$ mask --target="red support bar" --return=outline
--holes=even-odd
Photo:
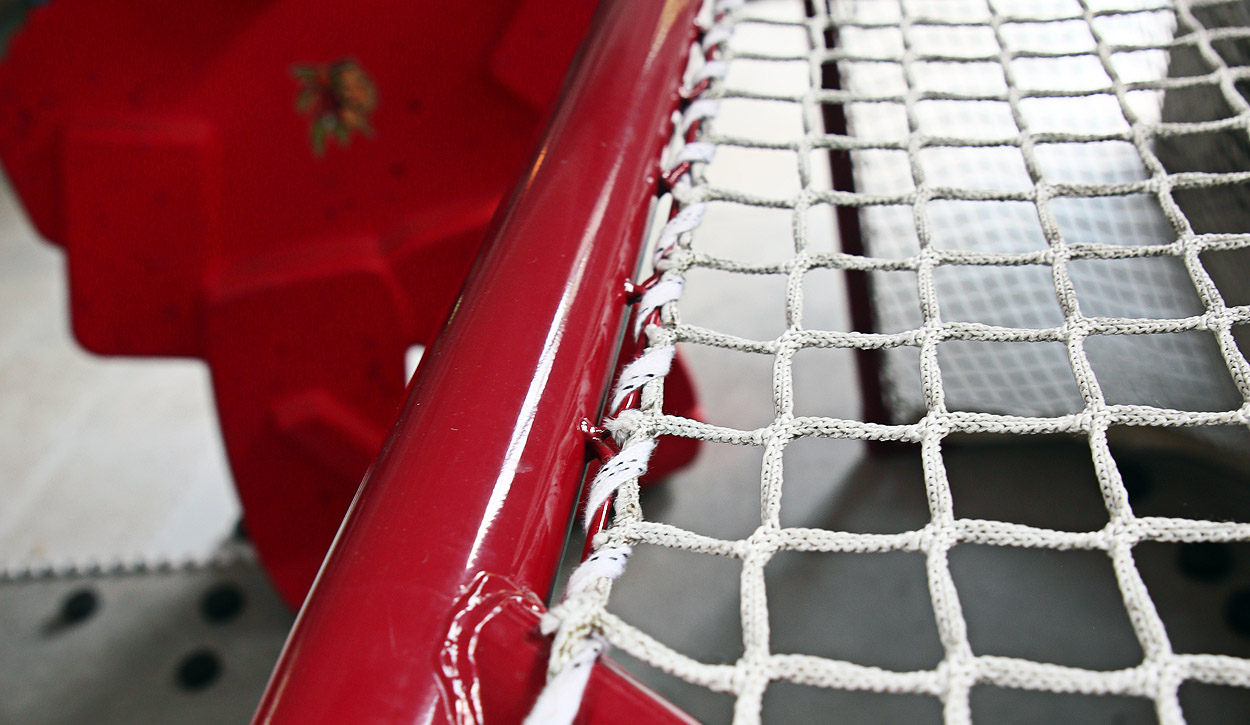
[[[658,164],[694,30],[695,0],[606,0],[600,8],[537,156],[494,227],[447,328],[428,352],[398,423],[363,485],[299,616],[257,713],[256,723],[343,722],[474,722],[473,712],[447,683],[445,647],[466,600],[482,577],[503,577],[519,594],[510,601],[529,601],[550,591],[578,495],[586,457],[579,421],[599,418],[627,310],[622,281],[635,273]],[[541,670],[542,650],[518,644],[479,654],[476,666],[521,679]],[[536,692],[519,699],[483,681],[483,711],[522,716]],[[639,721],[673,720],[673,711],[644,697],[644,705],[613,711]]]

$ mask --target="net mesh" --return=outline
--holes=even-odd
[[[694,53],[696,66],[687,82],[697,98],[685,111],[667,164],[691,164],[672,192],[676,215],[659,237],[656,261],[664,291],[642,305],[656,308],[641,366],[626,371],[641,399],[611,423],[630,465],[604,466],[591,497],[615,493],[614,518],[593,540],[604,560],[588,563],[548,622],[558,626],[551,668],[557,673],[591,642],[604,642],[687,682],[733,695],[735,723],[756,723],[770,683],[939,697],[947,723],[971,722],[970,691],[977,684],[1061,693],[1114,694],[1150,699],[1161,722],[1184,722],[1177,689],[1188,681],[1250,688],[1250,660],[1224,655],[1176,652],[1133,558],[1139,543],[1250,541],[1248,524],[1135,515],[1107,438],[1112,427],[1158,428],[1216,437],[1220,445],[1237,445],[1250,423],[1250,366],[1237,341],[1250,321],[1250,306],[1229,299],[1228,268],[1214,269],[1213,254],[1235,254],[1243,265],[1250,238],[1236,222],[1220,222],[1250,181],[1250,166],[1184,166],[1176,152],[1205,140],[1244,143],[1250,107],[1237,88],[1250,74],[1221,43],[1250,39],[1250,29],[1219,18],[1229,4],[1182,2],[1171,5],[1125,2],[1104,9],[1089,2],[881,2],[818,4],[806,21],[760,17],[749,4],[724,3]],[[947,556],[953,546],[966,544],[1105,552],[1143,656],[1140,664],[1118,670],[1095,670],[974,652]],[[944,657],[932,670],[894,671],[843,660],[772,650],[764,570],[771,558],[785,552],[920,552]],[[956,516],[942,452],[950,435],[1057,434],[1087,439],[1108,519],[1100,529],[1076,532]],[[925,526],[895,535],[782,526],[783,453],[805,437],[904,442],[919,445],[930,519]],[[740,564],[741,658],[729,664],[703,662],[677,651],[607,609],[623,553],[640,543],[727,558]],[[664,435],[762,448],[759,525],[745,538],[716,538],[644,517],[637,480],[639,452]],[[664,375],[677,345],[708,347],[771,359],[773,419],[758,429],[731,428],[663,414]],[[796,415],[793,360],[808,349],[882,350],[892,421]],[[683,322],[680,283],[696,269],[785,279],[785,331],[773,339],[754,339]],[[872,280],[876,331],[810,329],[804,323],[811,274],[822,269],[867,274]],[[790,236],[757,242],[782,254],[732,258],[705,251],[716,246],[698,229],[703,213],[719,205],[785,210],[791,217]],[[787,196],[718,185],[706,161],[732,150],[783,151],[795,158],[798,189]],[[802,111],[798,138],[741,134],[717,126],[718,103],[731,98],[786,104]],[[742,62],[807,64],[808,87],[785,93],[734,88],[732,67]],[[821,250],[809,236],[811,214],[858,209],[866,253]],[[807,37],[802,52],[739,49],[725,40],[751,23],[792,27]],[[824,188],[813,173],[813,158],[829,151],[852,154],[857,191]],[[1172,94],[1200,92],[1223,111],[1177,118]],[[828,105],[844,108],[851,132],[827,133],[821,114]],[[830,63],[842,74],[842,89],[821,87]]]

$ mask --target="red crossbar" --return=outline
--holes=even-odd
[[[526,641],[535,621],[532,607],[550,591],[576,503],[586,461],[579,421],[598,418],[619,345],[626,308],[624,283],[637,269],[649,202],[657,187],[659,151],[671,129],[669,121],[694,31],[695,0],[605,0],[598,12],[542,145],[512,199],[497,219],[450,322],[428,353],[399,421],[359,493],[290,636],[255,719],[265,723],[346,722],[477,722],[485,711],[511,721],[526,712],[542,680],[546,644]],[[584,711],[636,722],[673,721],[680,714],[600,664]],[[523,622],[506,637],[477,637],[475,687],[467,687],[445,668],[468,607],[479,607],[485,581],[503,620]]]

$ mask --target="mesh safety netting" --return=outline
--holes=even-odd
[[[1246,293],[1250,106],[1239,88],[1250,81],[1250,12],[1240,3],[985,0],[817,3],[805,19],[780,19],[738,1],[714,5],[685,83],[691,92],[663,164],[676,169],[672,218],[658,235],[653,264],[660,274],[641,301],[647,349],[624,371],[614,403],[640,393],[609,425],[622,448],[594,480],[591,505],[614,496],[614,516],[593,539],[597,554],[572,576],[566,597],[547,619],[556,636],[551,671],[558,677],[608,645],[685,681],[734,696],[735,723],[759,722],[763,695],[773,683],[930,696],[940,699],[946,722],[971,722],[970,691],[978,684],[1037,691],[1146,697],[1163,723],[1184,722],[1177,689],[1187,681],[1250,688],[1250,659],[1175,650],[1134,559],[1141,542],[1250,542],[1250,524],[1135,514],[1108,440],[1108,430],[1153,428],[1199,439],[1231,455],[1245,455],[1250,414],[1250,370],[1244,349],[1250,323]],[[1104,552],[1144,657],[1131,668],[1100,670],[974,652],[947,554],[960,544]],[[778,553],[914,551],[924,556],[928,592],[944,657],[931,669],[896,671],[846,660],[773,649],[764,568]],[[1063,531],[1004,521],[957,517],[942,448],[951,435],[1001,436],[1063,434],[1086,440],[1106,513],[1105,526],[1087,531]],[[783,525],[784,453],[795,441],[810,438],[897,441],[919,446],[929,519],[921,528],[886,535]],[[609,599],[631,549],[649,544],[732,560],[739,564],[742,655],[733,663],[705,662],[676,650],[609,610]],[[717,538],[644,516],[638,481],[656,441],[667,435],[762,449],[758,526],[743,538]],[[735,428],[663,414],[665,377],[677,346],[712,348],[771,359],[772,421],[760,428]],[[793,360],[811,349],[877,350],[889,415],[883,420],[797,415]],[[773,338],[751,338],[682,321],[685,278],[699,270],[784,278],[785,330]],[[824,271],[864,275],[870,282],[873,330],[809,328],[811,284]],[[791,233],[756,239],[746,259],[722,255],[701,221],[724,206],[788,212]],[[762,190],[721,184],[710,168],[730,149],[780,153],[794,166],[796,189]],[[720,128],[722,105],[735,99],[795,106],[803,120],[796,134]],[[807,64],[807,87],[780,91],[736,87],[734,66],[741,63]],[[841,209],[857,209],[863,248],[824,249],[808,234],[812,216]],[[802,32],[804,48],[737,48],[731,38],[750,25],[787,26]],[[826,183],[812,166],[828,154],[850,154],[856,185]],[[825,128],[831,106],[844,115],[846,130]],[[841,87],[827,87],[833,67]]]

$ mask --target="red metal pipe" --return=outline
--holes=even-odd
[[[854,352],[863,406],[864,421],[889,425],[891,420],[882,380],[884,352],[876,348],[857,348]],[[847,272],[845,276],[852,330],[859,332],[877,332],[872,310],[873,282],[870,272]],[[848,206],[835,206],[841,252],[858,256],[868,256],[865,250],[859,208]],[[833,190],[855,192],[854,168],[850,151],[830,148],[829,155]],[[821,104],[822,116],[826,133],[842,136],[850,135],[844,106],[839,104]],[[821,66],[822,89],[844,90],[837,62],[828,62]],[[902,451],[905,447],[893,441],[869,440],[867,446],[871,452],[883,454]],[[832,26],[823,29],[825,48],[834,48],[838,45],[836,28]],[[813,0],[804,0],[807,17],[816,16]]]
[[[444,649],[467,594],[483,576],[504,578],[524,598],[549,592],[577,499],[585,461],[580,420],[599,416],[626,312],[624,283],[637,268],[648,204],[657,184],[659,150],[665,139],[694,27],[695,0],[608,0],[601,5],[538,154],[505,211],[500,214],[447,327],[429,352],[394,431],[361,488],[292,632],[258,710],[255,722],[472,722],[472,710],[440,684]],[[478,665],[518,674],[532,672],[537,654],[521,646],[478,658]],[[484,709],[521,714],[528,702]],[[655,718],[671,719],[672,713],[656,706]]]

